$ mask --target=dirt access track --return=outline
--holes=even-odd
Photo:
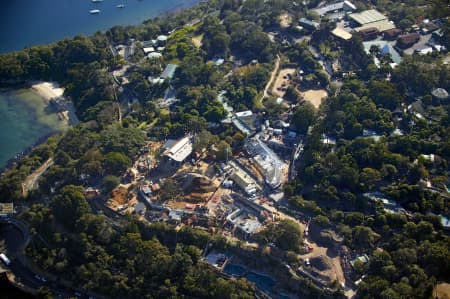
[[[286,69],[281,69],[277,77],[274,85],[272,90],[272,94],[276,96],[283,97],[287,88],[290,84],[292,78],[295,73],[295,68],[284,68]]]

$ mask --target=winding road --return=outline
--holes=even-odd
[[[74,291],[60,285],[56,282],[48,281],[44,277],[39,276],[28,267],[26,258],[23,253],[25,248],[27,247],[31,239],[27,228],[25,224],[19,220],[14,218],[0,218],[0,240],[5,240],[6,250],[6,255],[11,259],[11,264],[7,267],[13,275],[9,276],[13,284],[22,289],[29,292],[37,292],[38,289],[44,286],[49,287],[57,298],[65,298],[74,297]],[[80,298],[87,298],[87,296],[80,295]]]

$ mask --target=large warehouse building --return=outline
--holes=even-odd
[[[369,28],[376,28],[379,32],[383,32],[395,28],[395,25],[389,21],[387,17],[375,9],[370,9],[372,10],[368,10],[358,13],[349,14],[349,18],[360,26],[354,29],[358,32],[365,30]]]

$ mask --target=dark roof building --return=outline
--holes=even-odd
[[[305,18],[301,18],[299,21],[299,25],[303,27],[308,30],[317,30],[319,27],[320,26],[319,23],[315,22],[316,21],[309,20]]]
[[[397,45],[402,48],[406,48],[410,47],[416,43],[420,40],[420,35],[417,33],[411,33],[406,35],[400,36],[397,40]]]
[[[384,31],[383,35],[385,40],[395,40],[402,32],[402,30],[397,28],[392,28],[394,29],[391,29]]]
[[[428,34],[433,32],[439,29],[439,26],[436,24],[432,22],[429,22],[421,24],[421,32],[424,34]]]
[[[364,29],[360,31],[359,32],[360,36],[361,34],[362,39],[366,41],[375,39],[376,38],[377,38],[379,32],[377,28],[373,27],[369,27],[371,28]]]

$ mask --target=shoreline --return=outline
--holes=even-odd
[[[54,112],[58,117],[61,122],[68,126],[72,126],[77,125],[78,121],[73,104],[64,97],[64,88],[60,87],[57,82],[39,81],[32,81],[28,83],[32,85],[27,87],[33,92],[39,95],[44,101],[47,106],[54,110]]]
[[[41,136],[33,143],[27,146],[12,156],[1,165],[0,166],[0,174],[4,173],[16,165],[20,164],[20,160],[30,154],[34,148],[44,143],[52,136],[56,135],[77,123],[78,119],[75,114],[75,110],[71,102],[64,99],[63,95],[64,89],[60,88],[58,84],[54,82],[34,81],[27,81],[14,84],[2,85],[2,92],[13,92],[23,90],[27,91],[38,97],[32,101],[41,103],[37,105],[41,107],[44,106],[47,111],[47,115],[53,114],[55,118],[55,122],[60,124],[54,127],[50,124],[47,126],[52,127],[51,132],[45,134]],[[33,103],[29,109],[36,109]],[[31,101],[29,99],[25,101]],[[40,107],[37,111],[41,109]]]
[[[73,104],[64,97],[64,88],[61,88],[57,82],[53,82],[30,80],[20,80],[4,81],[0,79],[0,87],[6,91],[10,90],[27,89],[40,96],[47,107],[51,108],[58,117],[61,122],[70,127],[76,125],[78,121]],[[187,9],[193,8],[201,3],[201,0],[190,0],[186,2],[177,4],[171,7],[155,12],[155,15],[151,15],[138,22],[137,24],[119,25],[120,26],[128,26],[139,27],[144,25],[151,20],[160,16],[167,18],[177,14]],[[9,159],[4,166],[0,166],[0,175],[4,173],[19,163],[23,158],[31,153],[33,149],[47,141],[52,136],[59,133],[57,131],[44,135],[31,145],[27,147],[22,151]],[[55,43],[66,38],[73,38],[71,35],[46,43],[46,45]],[[0,52],[1,55],[24,50],[25,49],[15,49],[10,51]],[[108,28],[97,30],[103,32],[110,30],[113,26]],[[58,99],[66,103],[65,105],[58,104]],[[34,45],[30,47],[42,45],[38,43]],[[92,32],[89,36],[94,35]]]
[[[36,81],[32,81],[30,89],[39,95],[49,104],[52,99],[54,99],[63,98],[64,90],[64,88],[59,87],[59,84],[55,82]]]
[[[27,156],[31,153],[33,149],[40,145],[45,143],[51,137],[59,133],[57,132],[53,132],[44,135],[41,137],[33,144],[24,149],[24,150],[8,160],[6,162],[4,166],[0,166],[0,177],[14,166],[18,164],[23,158]]]
[[[104,33],[112,28],[116,26],[127,27],[139,27],[144,25],[154,18],[165,18],[178,13],[184,10],[192,8],[201,3],[203,0],[185,0],[168,7],[162,8],[154,8],[150,10],[150,13],[143,16],[139,14],[136,17],[124,22],[115,23],[97,28],[95,26],[91,28],[82,28],[72,32],[61,34],[59,34],[53,38],[47,39],[43,41],[30,41],[22,45],[15,45],[10,47],[0,48],[0,55],[8,54],[22,51],[28,48],[32,48],[36,46],[41,46],[55,44],[65,39],[72,39],[78,35],[85,35],[89,37],[93,36],[98,32]],[[144,7],[143,9],[148,9]]]

